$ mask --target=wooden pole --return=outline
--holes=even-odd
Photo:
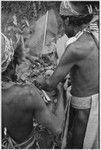
[[[47,26],[48,16],[48,10],[46,14],[45,25],[44,36],[42,49],[41,56],[42,54],[45,43],[46,37]]]

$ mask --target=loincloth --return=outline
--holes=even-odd
[[[99,119],[100,115],[99,110],[100,112],[99,99],[99,95],[97,94],[95,94],[91,96],[91,102],[90,113],[87,125],[85,136],[83,146],[84,149],[99,149],[99,141],[100,143],[99,139],[99,135],[100,129],[99,131],[100,127],[99,129],[100,124]]]
[[[76,109],[82,109],[82,110],[86,109],[90,109],[90,112],[87,125],[83,144],[83,149],[98,149],[99,147],[99,137],[98,135],[100,131],[99,128],[100,124],[99,121],[98,117],[99,119],[99,96],[100,95],[96,94],[86,97],[75,97],[70,95],[70,92],[69,94],[67,90],[66,96],[67,100],[68,103],[67,104],[67,108],[65,109],[69,110],[70,106],[69,104],[68,106],[69,101],[70,102],[72,107]],[[62,143],[62,148],[65,148],[66,146],[68,130],[69,119],[68,120],[69,116],[69,111],[67,111],[67,115],[68,117],[66,119],[64,135]]]
[[[72,96],[71,101],[71,106],[76,109],[89,109],[91,106],[91,96],[85,97],[78,97]]]
[[[86,97],[76,97],[72,96],[71,102],[71,106],[76,109],[82,109],[82,110],[86,109],[90,109],[90,112],[87,125],[85,135],[83,146],[84,149],[98,149],[99,141],[98,132],[99,134],[99,128],[98,130],[99,122],[98,118],[99,116],[99,98],[98,94],[96,94]]]

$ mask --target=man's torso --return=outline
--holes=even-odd
[[[76,64],[72,67],[71,72],[72,89],[71,92],[73,96],[75,96],[82,97],[87,96],[98,93],[98,60],[98,49],[93,39],[89,33],[84,33],[77,41],[73,43],[71,48],[74,49],[74,53],[76,54],[77,59]]]

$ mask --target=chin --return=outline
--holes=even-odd
[[[72,36],[75,36],[74,31],[69,29],[70,30],[65,30],[65,34],[69,37],[68,38],[74,37]]]

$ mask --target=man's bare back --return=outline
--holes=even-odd
[[[49,111],[45,103],[39,93],[37,88],[33,85],[34,86],[28,85],[18,85],[16,84],[7,89],[3,89],[2,92],[2,128],[7,128],[8,133],[16,142],[20,143],[24,141],[26,139],[33,129],[33,117],[36,118],[37,121],[41,123],[46,127],[53,131],[55,133],[59,133],[61,132],[61,128],[64,116],[63,111],[64,113],[63,107],[64,106],[60,104],[63,104],[62,93],[61,95],[59,91],[58,94],[61,100],[59,100],[57,108],[61,107],[60,113],[59,113],[55,115],[50,112]]]
[[[27,102],[29,99],[29,89],[28,91],[26,90],[31,88],[27,86],[25,86],[13,85],[11,88],[3,90],[2,93],[2,97],[3,109],[2,107],[3,114],[2,112],[3,118],[3,127],[7,127],[8,131],[9,134],[18,142],[22,142],[27,136],[31,132],[33,123],[32,120],[33,115],[33,111],[32,109],[28,110],[27,106]],[[11,129],[13,130],[8,130]],[[26,97],[27,95],[27,99]],[[30,104],[30,101],[29,102]]]

